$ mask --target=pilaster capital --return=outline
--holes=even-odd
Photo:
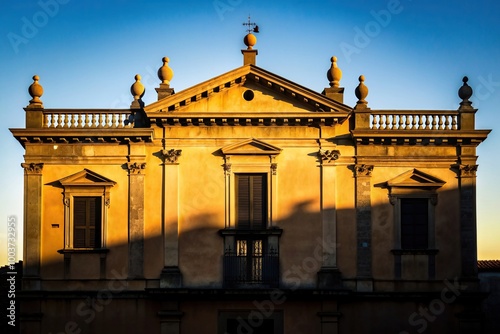
[[[374,166],[372,165],[359,164],[354,166],[355,173],[356,177],[365,176],[371,176],[371,174],[374,168]]]
[[[43,169],[44,163],[21,163],[21,166],[24,170],[26,175],[41,175]]]
[[[459,176],[462,177],[475,177],[478,167],[478,165],[470,165],[466,164],[468,165],[459,165]]]
[[[181,155],[182,150],[170,149],[171,150],[164,149],[160,151],[163,158],[165,164],[178,164],[178,159]]]
[[[127,168],[129,172],[129,175],[138,174],[142,174],[142,173],[146,168],[146,163],[144,162],[128,162],[127,164]]]
[[[339,150],[325,150],[321,149],[318,151],[318,155],[321,160],[322,163],[327,162],[325,163],[329,163],[331,162],[339,159],[340,155],[341,155]]]

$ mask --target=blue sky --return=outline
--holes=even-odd
[[[351,106],[356,102],[354,92],[359,74],[364,74],[370,92],[367,99],[372,109],[456,109],[460,101],[457,94],[463,76],[467,75],[475,94],[471,99],[478,110],[476,117],[476,128],[494,129],[485,143],[479,145],[478,208],[479,258],[500,258],[497,241],[500,236],[500,223],[495,210],[500,204],[497,189],[500,185],[498,174],[500,137],[496,125],[500,123],[500,115],[496,108],[500,103],[500,2],[486,0],[472,1],[409,0],[295,1],[208,0],[204,1],[126,1],[26,0],[6,3],[0,14],[0,60],[3,68],[0,83],[0,102],[4,120],[0,133],[4,175],[0,180],[0,241],[6,238],[7,217],[14,215],[22,222],[23,172],[19,165],[23,160],[23,149],[12,137],[8,129],[24,127],[24,108],[30,99],[27,89],[34,74],[38,74],[45,91],[42,100],[46,108],[128,108],[132,98],[129,92],[135,74],[141,74],[146,87],[145,102],[150,103],[156,100],[155,88],[159,84],[156,74],[163,56],[168,56],[175,75],[170,84],[178,91],[240,66],[245,28],[242,24],[250,14],[261,30],[256,47],[259,51],[258,66],[319,92],[329,85],[325,74],[330,65],[329,57],[336,55],[343,74],[341,85],[346,88],[345,102]],[[5,261],[1,250],[0,262]]]

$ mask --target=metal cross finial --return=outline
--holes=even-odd
[[[245,26],[247,26],[247,29],[246,29],[248,33],[254,32],[255,33],[259,33],[259,28],[256,23],[251,22],[250,16],[248,16],[248,22],[242,24]]]

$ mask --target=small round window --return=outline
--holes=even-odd
[[[246,101],[250,101],[254,99],[254,92],[251,90],[247,90],[243,93],[243,97]]]

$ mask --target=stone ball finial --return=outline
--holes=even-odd
[[[471,105],[471,103],[468,99],[472,96],[473,92],[472,88],[467,84],[468,80],[468,76],[464,76],[462,82],[463,80],[463,84],[460,88],[458,92],[459,97],[463,100],[462,103]]]
[[[339,67],[338,69],[337,61],[337,57],[333,56],[331,59],[331,66],[329,70],[327,72],[327,77],[330,83],[330,87],[333,87],[338,88],[342,77],[342,72]]]
[[[42,105],[42,100],[41,102],[40,98],[43,94],[43,87],[38,83],[39,79],[39,75],[34,75],[33,78],[34,82],[30,85],[28,91],[32,99],[29,101],[30,105]]]
[[[256,44],[257,40],[256,36],[251,33],[248,33],[244,38],[243,40],[245,45],[246,45],[248,50],[252,50],[254,45]]]
[[[136,81],[131,87],[131,93],[133,96],[135,101],[136,100],[140,100],[143,96],[145,92],[145,88],[143,84],[140,82],[141,78],[142,77],[138,74],[134,76]]]
[[[355,94],[358,99],[357,104],[367,104],[367,101],[365,100],[368,94],[368,89],[366,85],[364,83],[365,79],[364,75],[360,75],[359,78],[359,84],[355,90]]]
[[[163,57],[162,62],[163,60],[163,64],[158,70],[158,77],[162,83],[160,84],[164,84],[169,85],[172,78],[173,78],[174,74],[173,70],[168,66],[168,62],[171,60],[167,57]]]

